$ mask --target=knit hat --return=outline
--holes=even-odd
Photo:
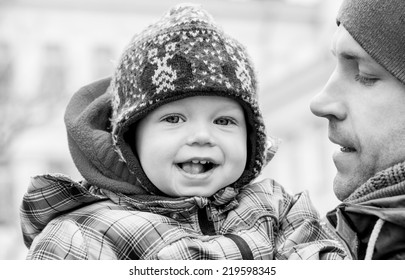
[[[242,175],[232,186],[237,187],[248,183],[258,176],[268,159],[266,153],[266,135],[264,123],[258,104],[256,89],[256,79],[253,67],[245,50],[240,43],[226,35],[216,25],[210,15],[198,6],[183,4],[173,8],[159,20],[134,37],[119,60],[110,88],[113,96],[112,106],[113,110],[111,119],[113,140],[116,151],[127,165],[130,171],[134,173],[144,188],[153,193],[159,193],[145,175],[136,156],[127,141],[127,133],[131,126],[144,117],[151,111],[164,104],[184,98],[195,96],[221,96],[233,98],[241,104],[245,112],[248,130],[248,158],[245,169]]]
[[[381,65],[389,72],[403,83],[405,84],[405,0],[344,0],[337,17],[338,25],[342,24],[352,36],[371,57]]]

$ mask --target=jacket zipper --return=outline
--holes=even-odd
[[[210,204],[209,204],[202,208],[198,209],[198,217],[200,228],[202,233],[206,235],[215,235],[217,234],[215,230],[214,221],[214,216]],[[245,240],[239,236],[234,234],[225,234],[224,236],[232,240],[236,245],[241,253],[242,259],[247,260],[253,260],[253,254]]]
[[[211,206],[210,204],[206,205],[205,207],[208,221],[213,222],[214,219],[213,218]]]
[[[208,205],[203,208],[199,208],[198,213],[198,220],[201,232],[205,235],[216,235],[216,234],[215,228],[212,216],[212,211],[210,205]]]

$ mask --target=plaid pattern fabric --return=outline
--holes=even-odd
[[[221,198],[229,203],[216,205],[206,198],[196,197],[174,200],[149,200],[145,197],[137,196],[130,197],[100,190],[92,187],[88,188],[65,177],[47,175],[33,178],[22,205],[21,214],[22,229],[26,245],[30,248],[27,259],[241,259],[242,255],[236,243],[224,234],[236,234],[248,244],[254,259],[341,259],[345,257],[345,251],[321,227],[318,215],[305,192],[294,197],[285,192],[283,188],[272,180],[264,180],[241,189],[239,194],[224,189]],[[216,234],[210,236],[202,234],[198,221],[197,210],[210,205]],[[138,207],[144,208],[141,212]]]

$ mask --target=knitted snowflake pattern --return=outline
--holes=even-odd
[[[181,5],[172,9],[158,21],[133,38],[121,57],[112,80],[110,89],[113,95],[112,135],[117,151],[125,162],[128,162],[128,150],[122,138],[129,126],[144,116],[151,110],[166,103],[183,98],[198,95],[214,95],[227,96],[235,99],[242,103],[252,126],[251,131],[256,132],[251,154],[255,155],[251,163],[250,177],[258,176],[265,161],[266,156],[264,152],[266,140],[265,130],[260,110],[257,102],[255,72],[243,46],[222,32],[215,24],[211,16],[199,7],[192,5]]]

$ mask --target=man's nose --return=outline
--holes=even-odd
[[[195,122],[190,126],[189,133],[187,140],[187,144],[190,145],[204,145],[213,146],[215,143],[213,135],[213,128],[209,123],[201,122]]]
[[[342,120],[346,118],[346,110],[344,100],[344,94],[342,94],[343,88],[336,76],[336,73],[333,73],[329,80],[323,89],[317,95],[312,98],[310,105],[310,109],[315,116],[327,118],[329,120]]]

